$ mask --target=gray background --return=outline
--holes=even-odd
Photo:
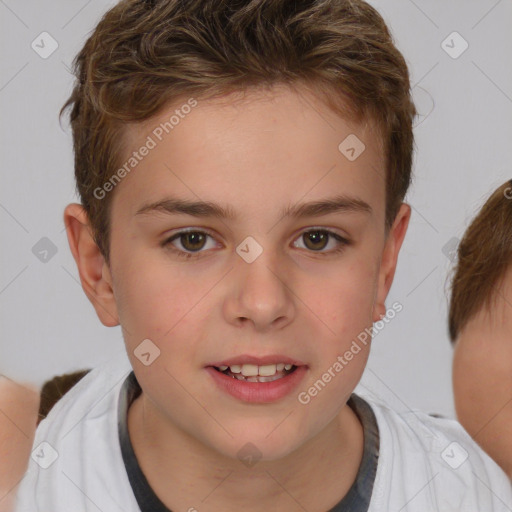
[[[370,2],[382,13],[410,67],[416,102],[421,115],[416,124],[415,179],[407,199],[414,211],[400,257],[397,272],[387,305],[399,300],[404,310],[374,338],[370,362],[362,382],[399,410],[417,408],[450,416],[454,415],[451,385],[452,349],[447,338],[447,280],[452,263],[443,248],[455,243],[490,191],[512,176],[512,58],[512,0],[446,1],[383,0]],[[72,89],[71,61],[103,13],[115,3],[101,0],[53,2],[0,0],[2,57],[0,83],[2,161],[0,197],[0,221],[2,240],[0,267],[0,373],[38,385],[54,375],[96,365],[124,350],[120,328],[106,328],[101,324],[81,288],[64,230],[62,215],[65,204],[75,201],[71,136],[66,119],[60,127],[57,113]],[[453,59],[443,48],[442,42],[455,30],[470,44],[465,52]],[[58,48],[45,60],[30,46],[45,30],[58,42]],[[42,262],[35,254],[43,237],[49,238],[55,249]],[[453,51],[461,50],[461,40],[452,37],[447,40]]]

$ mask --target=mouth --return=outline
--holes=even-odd
[[[215,370],[231,378],[247,382],[260,382],[258,383],[272,382],[283,378],[294,372],[297,368],[297,365],[286,363],[281,363],[262,365],[248,364],[227,366],[229,365],[212,366]]]
[[[307,374],[308,366],[300,361],[284,356],[275,355],[259,358],[248,356],[242,356],[209,365],[205,368],[208,372],[219,389],[240,400],[255,403],[270,403],[284,398],[292,393]]]

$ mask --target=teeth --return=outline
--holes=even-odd
[[[269,382],[282,378],[282,375],[276,375],[272,376],[261,376],[256,378],[258,378],[258,382]]]
[[[245,377],[240,374],[236,374],[235,373],[234,378],[247,382],[269,382],[283,378],[284,376],[283,374],[279,374],[272,376],[253,376]]]
[[[229,369],[237,378],[245,380],[252,381],[252,377],[271,377],[276,375],[276,372],[281,372],[284,370],[289,371],[294,366],[291,364],[278,363],[276,364],[270,364],[258,366],[253,364],[233,365],[230,366],[224,365],[219,366],[218,369],[223,372]],[[245,376],[248,379],[244,379]],[[263,383],[263,380],[259,381]]]
[[[277,365],[273,364],[269,364],[271,365],[267,365],[259,366],[259,372],[258,372],[260,376],[271,376],[275,375]]]
[[[257,376],[258,374],[258,367],[257,365],[249,364],[243,364],[241,370],[242,375],[246,377],[253,376]]]

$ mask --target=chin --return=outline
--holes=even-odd
[[[304,441],[304,439],[298,437],[294,438],[285,431],[278,433],[279,427],[275,430],[275,423],[272,428],[264,429],[248,428],[243,434],[237,435],[232,438],[226,435],[222,439],[212,440],[208,443],[212,449],[228,459],[238,460],[243,463],[248,467],[251,467],[260,461],[276,461],[284,458],[301,446]]]

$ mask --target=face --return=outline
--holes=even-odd
[[[453,382],[457,417],[468,432],[497,463],[512,477],[512,316],[512,266],[506,275],[491,314],[484,308],[471,318],[461,331],[456,341],[453,364]]]
[[[389,235],[385,237],[384,162],[373,127],[350,124],[333,113],[309,92],[275,88],[271,94],[254,91],[238,102],[234,96],[196,103],[159,141],[160,128],[180,105],[174,105],[146,123],[128,128],[126,158],[152,138],[155,144],[115,188],[111,211],[110,267],[103,266],[103,277],[112,285],[114,301],[96,309],[105,324],[115,317],[122,325],[127,351],[153,418],[174,426],[219,453],[232,458],[249,442],[257,447],[264,461],[283,457],[320,433],[340,412],[360,378],[369,354],[369,342],[352,345],[357,336],[385,313],[385,299],[392,281],[397,257],[411,210],[404,204]],[[266,372],[282,377],[272,382],[244,382],[220,372],[225,365],[236,374],[237,365],[255,364],[260,375]],[[176,208],[180,202],[208,204]],[[346,144],[343,155],[338,146],[350,135]],[[290,374],[279,363],[293,364]],[[322,385],[310,391],[320,378]],[[248,365],[245,374],[255,369]]]

